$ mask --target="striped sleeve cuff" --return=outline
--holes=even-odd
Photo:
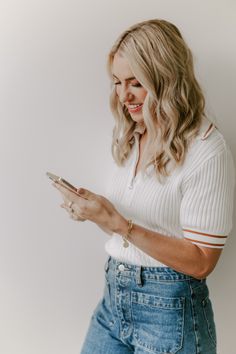
[[[227,238],[227,236],[221,235],[210,234],[188,229],[183,229],[184,237],[186,239],[197,245],[201,246],[202,247],[214,248],[223,249]]]

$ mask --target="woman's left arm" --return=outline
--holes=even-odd
[[[133,223],[132,231],[128,241],[132,243],[153,258],[176,270],[200,279],[205,278],[214,268],[218,260],[222,250],[200,247],[185,239],[179,239],[167,236],[150,230]],[[128,221],[118,212],[110,201],[104,197],[82,188],[78,190],[78,195],[69,191],[58,183],[52,184],[61,192],[65,203],[72,202],[75,213],[81,217],[95,223],[103,229],[106,230],[112,234],[114,232],[123,236],[127,235],[128,227]]]
[[[209,248],[198,246],[185,239],[180,239],[160,234],[160,233],[149,230],[139,225],[133,224],[133,228],[128,240],[129,241],[153,258],[170,267],[178,271],[192,276],[198,279],[203,279],[212,272],[220,256],[222,249]],[[119,220],[119,227],[113,231],[123,236],[127,235],[127,222],[124,218]]]

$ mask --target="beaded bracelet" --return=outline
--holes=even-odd
[[[126,235],[124,236],[122,236],[123,242],[123,247],[127,248],[129,245],[128,238],[131,234],[131,233],[133,226],[133,222],[130,218],[130,220],[128,220],[128,231]]]

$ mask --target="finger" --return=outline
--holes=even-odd
[[[76,199],[76,194],[70,191],[66,188],[57,182],[58,183],[53,182],[52,185],[60,192],[61,192],[63,199],[66,198],[68,200],[70,200],[75,201]]]
[[[67,204],[63,203],[59,206],[62,208],[66,210],[69,214],[73,214],[72,209],[70,207],[69,208]]]
[[[66,194],[61,193],[62,198],[64,203],[60,205],[62,206],[60,207],[63,207],[70,204],[71,203],[75,203],[71,201],[68,197],[69,196],[64,195]],[[59,188],[57,188],[57,186],[55,183],[51,185],[56,186],[56,187],[60,192]]]
[[[70,213],[70,216],[73,220],[78,221],[84,221],[87,220],[83,218],[78,215],[79,214],[74,213]]]
[[[60,206],[60,207],[65,209],[68,208],[68,203],[62,203]]]
[[[73,214],[74,212],[74,210],[73,210],[66,205],[65,206],[64,208],[69,214]]]
[[[84,202],[87,198],[84,196],[80,196],[80,194],[69,191],[68,189],[61,185],[57,182],[58,183],[53,182],[52,185],[60,192],[61,192],[62,197],[64,201],[64,202],[68,204],[71,201],[75,203],[78,202]]]
[[[86,219],[83,218],[78,216],[79,215],[74,214],[73,219],[76,221],[81,221],[82,222],[86,220]]]
[[[82,217],[76,213],[74,213],[74,216],[75,220],[80,221],[84,221],[87,219]]]
[[[78,190],[78,194],[83,198],[88,200],[92,200],[96,199],[96,196],[98,196],[94,193],[84,188],[79,188]]]
[[[70,217],[74,219],[74,220],[81,221],[85,221],[86,219],[82,217],[77,213],[76,214],[75,209],[73,213],[72,210],[74,209],[69,208],[66,204],[62,203],[64,204],[59,205],[63,208],[69,213]]]
[[[70,206],[69,208],[69,203],[67,202],[68,203],[63,203],[60,205],[62,208],[70,210],[71,208]]]

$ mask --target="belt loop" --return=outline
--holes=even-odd
[[[140,287],[144,286],[142,284],[142,277],[141,273],[142,269],[142,266],[137,266],[136,271],[136,276],[135,274],[136,280],[136,284]]]

